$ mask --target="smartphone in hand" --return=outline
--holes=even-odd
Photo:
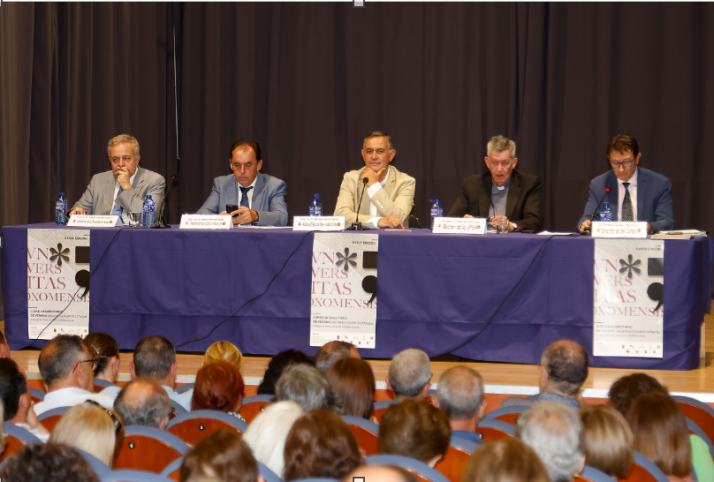
[[[238,210],[239,206],[234,204],[226,204],[226,212],[229,214],[237,210]]]

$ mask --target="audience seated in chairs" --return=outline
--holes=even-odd
[[[432,467],[442,458],[448,449],[451,436],[451,431],[448,418],[443,411],[425,402],[416,402],[412,400],[404,400],[402,403],[391,405],[387,410],[381,420],[379,436],[379,454],[395,454],[414,458]]]
[[[117,437],[121,437],[122,426],[118,419],[113,413],[94,403],[86,402],[72,408],[64,414],[53,430],[49,440],[50,443],[62,444],[84,451],[93,455],[110,467],[113,465],[114,458],[121,441],[117,441]]]
[[[355,469],[341,480],[345,482],[353,482],[357,478],[364,478],[365,481],[392,482],[417,482],[417,479],[408,471],[397,467],[381,465],[372,465],[374,466],[363,465]]]
[[[240,350],[235,345],[228,341],[221,340],[213,343],[206,351],[204,355],[203,366],[223,360],[229,363],[238,369],[238,371],[242,373],[243,365],[243,356]]]
[[[257,394],[262,395],[274,395],[276,383],[285,371],[290,367],[301,364],[309,365],[314,367],[314,363],[312,359],[302,352],[294,349],[290,349],[281,352],[276,355],[270,360],[262,381],[257,390]]]
[[[45,443],[49,438],[49,432],[39,423],[32,407],[32,399],[25,376],[14,361],[9,358],[0,358],[0,398],[5,408],[4,415],[4,421],[18,426],[28,431]]]
[[[256,459],[278,475],[282,474],[284,467],[284,449],[287,436],[295,421],[305,414],[302,409],[297,403],[290,401],[284,401],[271,404],[253,420],[242,437],[251,448]]]
[[[520,417],[516,430],[517,436],[537,453],[549,474],[552,482],[568,482],[573,480],[574,475],[582,470],[585,464],[585,459],[581,446],[582,424],[577,412],[564,404],[548,401],[538,401]]]
[[[550,478],[546,469],[539,457],[534,450],[519,439],[509,437],[483,445],[476,450],[467,463],[462,478],[462,482],[550,482]]]
[[[5,482],[99,482],[99,477],[91,468],[89,464],[75,449],[62,445],[49,443],[47,444],[32,444],[25,446],[13,454],[8,460],[7,464],[0,473],[0,479]]]
[[[583,429],[583,451],[588,465],[605,473],[614,478],[627,477],[633,467],[633,434],[624,417],[614,408],[603,405],[585,406],[580,413]]]
[[[331,341],[320,347],[315,356],[315,365],[318,370],[324,374],[326,374],[328,370],[337,360],[350,357],[355,358],[362,358],[353,344],[342,341]]]
[[[260,481],[257,462],[248,445],[239,434],[225,430],[219,430],[198,442],[185,456],[180,471],[180,482],[197,482],[201,480],[215,480],[221,482],[256,482]]]
[[[299,364],[291,367],[283,373],[276,385],[275,390],[276,400],[279,401],[291,400],[299,404],[305,412],[309,412],[315,409],[330,409],[334,407],[334,402],[329,383],[323,374],[318,371],[315,367],[303,364]]]
[[[327,371],[327,377],[341,414],[363,418],[369,420],[374,412],[375,378],[370,364],[362,359],[352,358],[343,358],[336,361]]]
[[[84,338],[83,342],[89,351],[93,358],[97,360],[97,365],[94,371],[94,375],[95,379],[103,380],[112,384],[116,384],[121,364],[120,354],[118,345],[114,338],[107,334],[98,332],[91,333]],[[109,386],[99,392],[105,395],[115,397],[119,394],[120,387],[114,386]]]
[[[632,404],[628,410],[626,417],[634,436],[634,449],[641,453],[656,464],[672,482],[677,481],[692,481],[692,457],[686,420],[675,400],[668,394],[660,392],[653,392],[640,395]]]
[[[337,414],[324,410],[315,410],[297,419],[287,437],[284,450],[285,464],[282,478],[286,481],[315,477],[340,479],[358,466],[363,464],[364,460],[354,436],[346,424]]]
[[[244,381],[238,369],[228,361],[218,361],[201,367],[196,375],[191,410],[200,410],[205,409],[218,410],[236,415],[240,407],[244,393]]]
[[[150,378],[138,378],[126,384],[120,392],[115,402],[114,407],[125,426],[134,425],[154,427],[160,429],[165,429],[172,411],[171,401],[163,388]]]
[[[439,379],[437,390],[437,396],[434,402],[435,406],[443,410],[449,419],[453,437],[458,437],[478,444],[482,443],[480,438],[474,430],[485,413],[486,405],[484,398],[485,393],[483,379],[479,373],[467,366],[455,366],[445,371]]]
[[[401,401],[407,399],[411,399],[418,402],[425,400],[429,392],[432,373],[430,362],[428,355],[421,350],[415,349],[407,349],[394,356],[390,363],[387,377],[385,381],[389,389],[393,391],[396,400]]]

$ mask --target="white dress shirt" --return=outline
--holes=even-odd
[[[43,413],[54,408],[79,405],[88,400],[94,400],[108,410],[113,410],[114,398],[101,394],[93,393],[77,387],[68,387],[49,392],[45,395],[44,400],[34,405],[34,410],[37,416]]]
[[[617,221],[622,221],[622,210],[625,194],[625,188],[622,183],[629,182],[628,189],[632,203],[633,215],[633,221],[637,221],[637,187],[638,169],[636,169],[632,177],[628,181],[623,181],[618,178],[618,206]]]
[[[370,219],[366,223],[362,223],[369,229],[378,229],[378,222],[383,218],[379,215],[377,206],[370,202]],[[389,167],[386,175],[384,181],[377,182],[367,189],[367,192],[371,200],[378,192],[381,189],[385,186],[390,174],[391,167]]]

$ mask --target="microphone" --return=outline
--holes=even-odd
[[[169,194],[171,190],[172,185],[177,181],[177,175],[173,174],[170,178],[168,187],[166,191],[166,195],[164,197],[159,215],[156,221],[151,227],[153,229],[157,229],[170,228],[170,225],[164,222],[164,215]]]
[[[363,230],[362,224],[358,222],[359,216],[359,212],[361,207],[361,203],[366,186],[369,180],[366,176],[362,180],[363,184],[363,188],[359,198],[359,201],[356,212],[356,222],[351,225],[350,230]]]
[[[605,193],[604,193],[592,214],[589,218],[592,224],[592,221],[597,213],[606,196],[611,192],[611,188],[612,187],[608,186],[605,189]],[[583,232],[584,235],[589,235],[591,232],[591,228],[586,228]]]

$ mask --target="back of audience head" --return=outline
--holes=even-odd
[[[595,468],[615,478],[625,477],[630,473],[633,463],[633,434],[623,415],[613,408],[605,405],[598,405],[594,406],[586,406],[581,412],[581,419],[583,426],[583,450],[587,465]]]
[[[451,437],[451,430],[448,419],[443,411],[425,402],[416,402],[412,400],[405,400],[398,404],[390,405],[383,415],[381,420],[378,441],[379,452],[385,454],[394,454],[407,456],[421,461],[433,467],[443,456],[447,451]]]
[[[441,408],[450,420],[452,428],[460,422],[477,423],[484,413],[486,406],[484,399],[485,392],[483,379],[479,373],[467,366],[455,366],[445,371],[438,381],[436,407]]]
[[[666,388],[659,383],[656,379],[643,373],[636,373],[622,377],[614,382],[610,389],[608,396],[610,401],[615,408],[624,416],[636,398],[642,394],[653,392],[668,393]]]
[[[0,473],[0,478],[5,482],[27,482],[31,481],[54,482],[99,482],[99,478],[91,468],[89,464],[75,449],[62,445],[49,443],[47,444],[31,444],[23,446],[8,459],[7,464]]]
[[[138,378],[126,384],[119,393],[114,403],[114,409],[120,416],[125,426],[134,425],[146,426],[164,429],[168,422],[172,409],[171,402],[165,390],[153,380],[149,378]]]
[[[677,403],[669,394],[661,392],[653,392],[640,395],[632,404],[627,413],[626,418],[632,430],[634,437],[634,449],[655,463],[667,476],[684,477],[689,477],[692,471],[691,449],[686,419]]]
[[[418,401],[424,400],[428,394],[432,376],[432,372],[429,358],[427,354],[421,350],[415,349],[407,349],[394,356],[389,365],[388,376],[386,381],[388,386],[394,393],[397,400],[401,400],[409,398]]]
[[[414,475],[407,470],[392,466],[372,465],[363,465],[358,467],[341,479],[344,482],[354,482],[354,478],[364,478],[365,481],[392,482],[418,482]]]
[[[371,365],[362,359],[350,358],[343,358],[336,361],[327,371],[327,375],[332,391],[338,399],[342,414],[368,419],[372,416],[374,410],[375,380]]]
[[[563,482],[573,480],[574,475],[582,470],[585,460],[582,450],[582,424],[577,413],[571,408],[559,403],[547,401],[538,401],[518,419],[516,434],[521,440],[534,449],[544,464],[550,476],[552,482]]]
[[[534,450],[517,438],[506,437],[497,441],[484,444],[477,449],[468,460],[462,475],[462,482],[549,482],[550,480],[547,470]]]
[[[276,401],[290,400],[299,404],[306,413],[315,409],[329,408],[331,404],[331,392],[329,384],[325,376],[312,366],[300,364],[291,367],[285,371],[278,381],[275,388]]]
[[[342,341],[332,341],[323,345],[317,352],[315,356],[315,365],[317,369],[323,373],[327,373],[327,371],[337,360],[351,357],[356,358],[360,358],[359,354],[353,344]]]
[[[287,436],[295,421],[305,414],[302,409],[297,403],[290,401],[283,401],[270,404],[251,423],[242,437],[250,446],[256,459],[265,465],[278,475],[282,474],[284,467],[284,449]]]
[[[94,371],[95,378],[99,378],[114,383],[120,368],[121,359],[118,345],[114,338],[105,333],[94,332],[88,335],[84,338],[83,342],[92,356],[92,358],[97,360],[97,365]]]
[[[0,358],[11,358],[11,351],[4,334],[1,330],[0,332]]]
[[[568,340],[559,340],[546,348],[542,355],[540,366],[541,370],[540,391],[548,390],[557,392],[576,399],[580,390],[588,375],[589,359],[587,351],[578,343]]]
[[[2,358],[0,361],[0,395],[4,408],[4,422],[12,421],[19,414],[23,421],[30,407],[31,401],[25,376],[24,376],[14,360],[7,358]]]
[[[85,402],[70,409],[63,415],[51,433],[49,443],[63,444],[90,453],[111,467],[113,463],[116,451],[121,442],[117,440],[117,427],[122,428],[116,417],[111,415],[102,407],[89,402]]]
[[[173,388],[175,382],[177,366],[176,361],[176,354],[174,346],[169,340],[162,336],[157,335],[143,338],[136,345],[133,355],[133,361],[130,365],[130,370],[133,378],[144,377],[150,378],[161,385],[165,385]]]
[[[242,372],[243,366],[243,356],[240,350],[235,345],[228,341],[222,340],[213,343],[206,351],[204,356],[203,365],[204,366],[223,360],[231,364],[237,368],[239,372]]]
[[[287,437],[284,450],[285,465],[282,478],[286,481],[312,477],[341,478],[364,462],[362,454],[354,436],[347,425],[337,414],[324,410],[315,410],[304,415],[295,421]]]
[[[91,364],[85,362],[92,359],[81,338],[73,335],[58,335],[47,343],[42,349],[39,356],[38,363],[41,375],[49,391],[70,386],[84,389],[93,392],[94,373]]]
[[[185,457],[180,470],[180,482],[194,482],[208,478],[224,482],[256,482],[260,479],[256,460],[252,453],[250,448],[240,435],[234,432],[226,430],[218,430],[211,435],[199,441],[188,453]]]
[[[263,378],[257,390],[257,394],[275,395],[275,386],[278,380],[286,369],[292,366],[302,364],[308,365],[314,367],[314,361],[303,352],[293,349],[289,349],[281,352],[274,356],[270,361]]]
[[[233,365],[225,361],[219,361],[205,366],[197,371],[192,401],[192,410],[208,409],[229,412],[237,412],[240,407],[244,392],[244,381],[238,369]]]

